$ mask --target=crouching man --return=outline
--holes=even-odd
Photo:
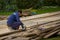
[[[19,28],[19,26],[21,26],[23,31],[27,29],[26,28],[22,22],[21,23],[20,17],[23,15],[21,10],[17,10],[19,11],[13,13],[13,14],[9,16],[7,22],[7,26],[14,30],[18,30]]]

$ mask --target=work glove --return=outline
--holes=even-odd
[[[23,24],[22,31],[25,31],[26,30],[26,26],[24,25]]]

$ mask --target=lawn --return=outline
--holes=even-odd
[[[0,12],[0,15],[9,15],[13,13],[14,12]]]
[[[60,7],[56,6],[45,6],[39,9],[32,9],[29,11],[34,12],[37,14],[40,14],[52,12],[60,11]],[[0,15],[9,15],[13,13],[14,12],[0,12]]]
[[[60,7],[44,7],[40,9],[35,10],[37,9],[33,9],[32,12],[36,12],[38,14],[48,13],[53,12],[60,11]]]

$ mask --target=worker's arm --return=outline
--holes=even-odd
[[[23,24],[20,20],[18,13],[17,11],[16,13],[13,14],[17,17],[16,18],[17,22],[21,22],[19,23]]]

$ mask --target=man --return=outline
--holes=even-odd
[[[26,29],[24,25],[19,19],[22,15],[22,11],[21,10],[17,10],[19,11],[15,12],[10,16],[9,17],[7,23],[8,27],[9,27],[15,30],[18,30],[20,25],[21,25],[22,29],[22,30],[26,30]]]

